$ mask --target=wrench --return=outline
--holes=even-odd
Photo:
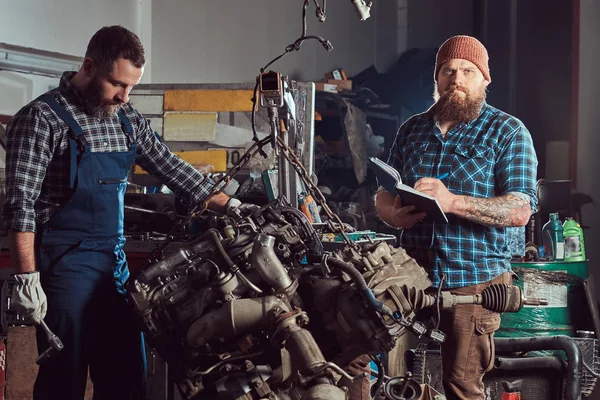
[[[46,334],[50,347],[43,352],[35,361],[37,365],[41,364],[51,357],[54,354],[61,351],[64,347],[63,343],[58,337],[58,336],[53,333],[46,324],[44,320],[42,319],[39,325],[43,329]]]

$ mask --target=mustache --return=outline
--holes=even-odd
[[[470,94],[470,92],[468,88],[464,86],[455,84],[451,84],[446,90],[446,91],[459,90],[463,92],[468,95]]]
[[[102,105],[111,106],[123,105],[124,104],[122,101],[110,100],[102,100]]]

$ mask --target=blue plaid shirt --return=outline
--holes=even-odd
[[[482,198],[490,198],[511,192],[524,195],[530,199],[532,211],[537,209],[536,183],[537,159],[530,133],[520,120],[484,103],[479,116],[467,124],[458,124],[443,137],[434,117],[433,107],[424,113],[413,116],[400,127],[389,157],[388,163],[399,171],[405,184],[412,186],[421,178],[449,175],[441,180],[451,193]],[[407,249],[434,250],[429,270],[434,287],[440,286],[440,274],[446,273],[445,289],[474,285],[488,281],[510,269],[511,253],[506,233],[508,228],[498,228],[486,226],[449,214],[449,224],[428,224],[427,219],[400,233],[400,245]]]

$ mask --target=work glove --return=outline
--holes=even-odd
[[[227,203],[225,209],[227,216],[241,218],[247,216],[255,211],[260,207],[254,204],[248,203],[242,203],[239,199],[231,198]]]
[[[23,319],[25,323],[32,323],[39,324],[46,314],[47,310],[47,298],[41,286],[39,271],[25,273],[13,274],[17,284],[13,285],[11,300],[11,309],[16,312]]]

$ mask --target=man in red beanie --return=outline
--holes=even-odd
[[[447,224],[434,223],[412,206],[403,206],[401,197],[382,190],[378,191],[375,201],[380,218],[389,225],[399,229],[400,245],[430,272],[433,285],[460,295],[472,295],[495,283],[511,283],[510,257],[507,230],[526,225],[537,204],[535,191],[537,159],[530,134],[521,121],[493,107],[486,103],[486,88],[491,81],[487,50],[477,39],[467,36],[455,36],[443,43],[436,56],[434,105],[430,109],[407,120],[399,129],[388,163],[399,171],[405,183],[436,198],[449,219]],[[459,305],[441,315],[440,329],[448,335],[442,349],[444,390],[448,399],[484,399],[483,375],[492,368],[495,355],[493,337],[500,324],[500,315],[474,305]]]

